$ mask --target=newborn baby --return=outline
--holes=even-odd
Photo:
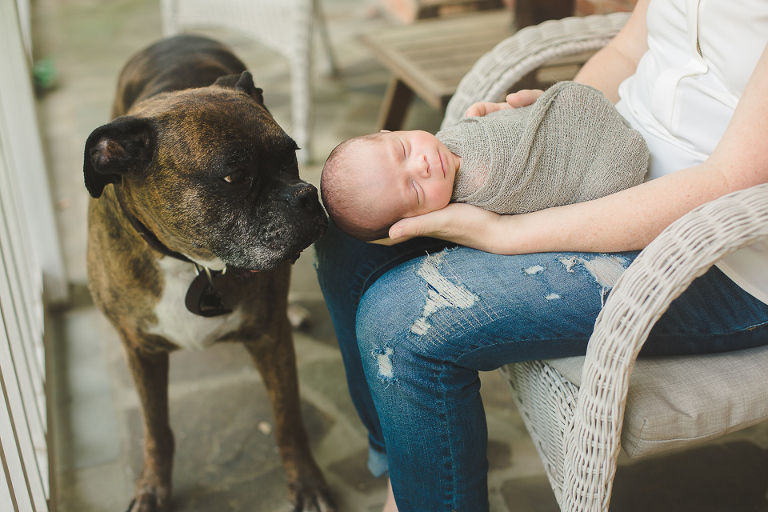
[[[345,233],[365,241],[387,238],[390,226],[402,218],[416,216],[445,207],[450,202],[465,202],[502,214],[524,213],[598,198],[641,183],[648,166],[649,152],[641,135],[630,127],[607,98],[594,88],[573,82],[561,82],[554,85],[530,106],[498,111],[485,116],[468,118],[434,135],[421,131],[382,132],[354,138],[340,144],[331,154],[324,165],[321,181],[322,198],[331,219]]]

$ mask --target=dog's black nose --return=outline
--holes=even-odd
[[[310,184],[303,182],[287,186],[281,195],[281,199],[287,202],[291,207],[301,209],[314,209],[319,203],[319,201],[316,187]]]

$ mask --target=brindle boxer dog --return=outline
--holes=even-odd
[[[202,37],[180,36],[158,42],[130,59],[121,73],[111,122],[94,130],[87,140],[84,157],[84,182],[90,194],[88,263],[89,283],[93,299],[118,331],[142,406],[145,432],[142,469],[129,510],[133,512],[157,512],[170,510],[174,439],[169,422],[167,386],[170,351],[183,348],[202,348],[221,341],[241,341],[252,356],[269,392],[273,410],[276,437],[287,478],[289,498],[297,511],[332,511],[324,479],[311,454],[301,417],[292,333],[286,313],[291,264],[328,226],[314,187],[299,178],[295,144],[264,107],[262,93],[241,61],[220,43]]]

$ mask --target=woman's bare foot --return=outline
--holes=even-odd
[[[382,512],[398,512],[397,506],[395,502],[394,496],[390,480],[388,480],[388,493],[386,501]]]

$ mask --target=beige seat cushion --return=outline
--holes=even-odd
[[[631,377],[622,436],[622,446],[630,457],[638,457],[706,440],[759,423],[768,417],[768,346],[720,354],[677,357],[639,358]],[[546,361],[568,380],[578,386],[581,381],[584,356]]]

